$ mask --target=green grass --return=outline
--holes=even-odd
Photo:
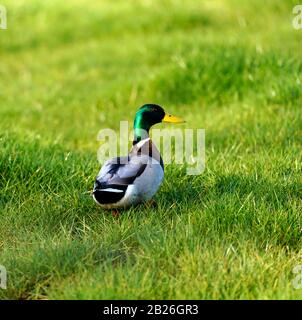
[[[0,30],[0,263],[8,269],[7,291],[0,289],[0,298],[5,299],[233,299],[301,299],[302,291],[294,289],[291,282],[295,275],[291,272],[294,266],[302,263],[302,154],[302,66],[301,55],[302,31],[293,30],[291,23],[294,1],[277,0],[142,1],[3,1],[8,10],[8,30]],[[164,184],[155,197],[159,207],[150,209],[144,205],[126,210],[117,219],[96,206],[88,194],[99,168],[97,133],[103,128],[118,129],[120,120],[132,121],[136,109],[147,101],[161,104],[170,112],[186,118],[186,128],[206,128],[206,170],[199,176],[187,176],[183,166],[167,165]]]

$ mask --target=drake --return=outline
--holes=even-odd
[[[181,118],[167,114],[161,106],[154,104],[144,104],[137,112],[134,121],[134,136],[132,148],[127,156],[114,158],[105,162],[96,178],[92,195],[95,202],[104,208],[117,208],[126,207],[150,200],[161,185],[164,175],[164,166],[162,158],[158,150],[149,137],[149,131],[152,126],[160,122],[181,123],[185,122]]]

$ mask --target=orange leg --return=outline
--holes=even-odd
[[[147,202],[147,206],[151,208],[156,208],[157,206],[157,202],[153,199],[152,199]]]
[[[112,215],[114,218],[118,218],[120,216],[120,212],[116,209],[113,209],[112,211]]]

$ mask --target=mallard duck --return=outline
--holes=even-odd
[[[139,108],[135,115],[134,124],[134,136],[132,148],[127,156],[123,157],[117,157],[107,161],[101,168],[96,178],[92,195],[95,202],[104,208],[117,208],[126,207],[150,200],[157,191],[161,184],[164,176],[164,166],[162,158],[158,150],[149,137],[149,131],[152,126],[161,122],[180,123],[184,122],[181,118],[167,114],[161,106],[154,104],[146,104]]]

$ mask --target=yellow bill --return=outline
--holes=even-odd
[[[162,121],[164,122],[171,123],[183,123],[185,122],[182,118],[175,116],[166,113]]]

